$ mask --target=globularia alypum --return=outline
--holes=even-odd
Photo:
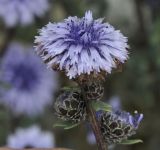
[[[110,106],[100,101],[104,92],[103,82],[104,84],[106,77],[110,74],[112,70],[117,68],[127,61],[128,57],[128,48],[127,39],[119,30],[115,30],[114,27],[107,23],[104,23],[102,18],[94,20],[91,11],[87,11],[84,17],[80,18],[76,17],[69,17],[63,21],[58,23],[49,23],[39,31],[39,35],[35,38],[35,51],[42,59],[48,67],[58,71],[64,72],[69,79],[74,81],[77,83],[77,87],[71,88],[65,88],[62,93],[57,99],[55,103],[55,108],[57,116],[68,123],[65,128],[67,129],[85,121],[89,121],[94,132],[99,150],[107,150],[108,145],[113,144],[132,144],[140,142],[142,140],[130,140],[127,138],[136,133],[136,132],[144,114],[140,114],[136,111],[134,115],[124,111],[112,111]]]

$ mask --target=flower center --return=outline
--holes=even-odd
[[[89,24],[91,25],[86,25],[82,23],[80,25],[76,25],[73,23],[71,27],[70,33],[69,36],[70,39],[72,39],[74,40],[70,43],[73,44],[77,45],[78,44],[83,45],[83,48],[96,47],[98,43],[99,39],[99,35],[98,34],[94,28],[93,25],[95,23]]]
[[[15,87],[22,90],[31,90],[36,84],[38,80],[38,75],[34,67],[31,66],[26,64],[17,64],[19,65],[15,65],[12,69],[11,72],[12,70],[12,74],[10,79],[10,83]]]

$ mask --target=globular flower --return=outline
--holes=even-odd
[[[113,110],[115,111],[119,111],[122,110],[122,106],[120,97],[115,95],[116,96],[112,96],[108,101],[109,105],[111,105]]]
[[[89,144],[93,145],[96,144],[96,141],[94,133],[90,131],[91,132],[88,132],[87,136],[87,140]]]
[[[23,25],[28,25],[34,22],[36,16],[37,17],[43,17],[46,11],[48,10],[49,6],[48,0],[0,0],[0,18],[2,18],[7,26],[9,27],[13,27],[20,24],[20,25],[25,26]]]
[[[28,128],[17,128],[14,134],[9,135],[7,139],[7,146],[11,148],[17,148],[15,149],[24,148],[53,148],[55,145],[54,134],[48,131],[42,131],[40,127],[36,125],[34,125]]]
[[[50,23],[45,27],[40,30],[40,35],[36,37],[35,44],[36,42],[35,50],[37,53],[43,60],[47,65],[50,68],[61,70],[66,72],[67,76],[70,78],[75,78],[79,76],[84,74],[88,75],[93,74],[98,75],[96,74],[102,73],[106,75],[106,73],[111,73],[112,68],[116,68],[119,63],[123,63],[127,60],[128,56],[128,51],[127,38],[122,35],[119,31],[114,29],[114,27],[107,23],[103,23],[103,19],[94,20],[92,16],[92,11],[87,11],[84,17],[80,18],[76,17],[69,17],[63,21],[59,23]]]
[[[55,103],[55,108],[57,116],[63,120],[68,121],[75,122],[77,123],[86,119],[86,105],[84,100],[83,99],[81,92],[78,90],[75,90],[71,91],[64,91],[57,99]]]
[[[24,115],[33,116],[38,115],[43,112],[46,106],[52,103],[53,93],[56,89],[57,85],[57,74],[52,71],[47,70],[43,63],[41,63],[40,59],[33,53],[33,49],[28,47],[29,48],[26,48],[21,45],[17,43],[13,43],[8,47],[7,52],[3,59],[2,58],[1,67],[0,81],[6,84],[8,88],[4,87],[3,90],[2,89],[0,102],[10,109],[15,115]]]
[[[137,129],[138,129],[139,124],[143,118],[143,114],[138,114],[136,110],[134,117],[130,113],[122,111],[117,111],[115,112],[104,112],[100,114],[100,127],[105,141],[109,144],[120,143],[124,140],[125,140],[129,137],[135,134]]]

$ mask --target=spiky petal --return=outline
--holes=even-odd
[[[103,19],[94,20],[92,16],[92,11],[87,11],[84,17],[80,18],[76,17],[69,17],[63,21],[59,23],[50,23],[40,30],[39,36],[36,37],[35,41],[36,47],[35,45],[35,50],[37,53],[43,60],[47,65],[50,68],[61,70],[65,71],[69,78],[75,78],[82,74],[89,74],[93,73],[93,72],[97,74],[102,71],[106,73],[111,73],[112,68],[116,68],[117,63],[124,63],[128,57],[128,53],[127,49],[128,47],[127,42],[127,38],[122,35],[119,31],[114,29],[111,25],[107,23],[103,23]]]

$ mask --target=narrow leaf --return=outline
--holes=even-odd
[[[53,125],[54,129],[56,127],[67,127],[65,126],[67,125],[62,122],[58,122]]]
[[[64,87],[60,89],[63,91],[68,91],[79,90],[79,88],[77,87]]]
[[[134,139],[132,140],[123,140],[120,144],[126,145],[130,145],[139,143],[143,143],[144,142],[140,139]]]
[[[53,127],[61,127],[65,129],[66,130],[73,128],[79,125],[79,123],[75,123],[60,121],[62,122],[58,122],[53,125]]]
[[[75,124],[71,124],[63,128],[66,130],[73,128],[79,125],[79,123]]]
[[[92,101],[92,106],[95,110],[96,111],[102,110],[105,111],[110,112],[112,108],[111,106],[106,103],[105,103],[101,101]]]

